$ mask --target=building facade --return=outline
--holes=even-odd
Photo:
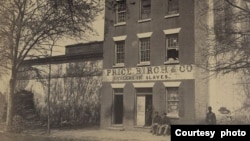
[[[201,39],[203,35],[197,28],[202,20],[196,17],[201,7],[197,6],[200,2],[189,0],[182,1],[178,0],[115,0],[106,2],[105,21],[104,50],[102,96],[101,101],[101,128],[116,126],[124,128],[150,127],[155,110],[161,114],[166,112],[174,124],[193,123],[200,123],[204,118],[208,101],[208,89],[206,83],[203,78],[207,74],[196,67],[196,63],[202,60],[197,52],[199,47],[202,43]]]

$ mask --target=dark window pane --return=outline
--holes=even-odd
[[[116,88],[115,90],[114,88],[114,93],[123,93],[123,88]]]
[[[126,0],[120,0],[122,1],[117,1],[117,8],[116,17],[116,21],[117,23],[121,22],[125,22],[126,20]]]
[[[136,93],[152,93],[152,88],[136,88]]]
[[[166,60],[179,60],[179,47],[178,34],[173,34],[171,35],[167,35],[166,38]]]
[[[125,42],[123,41],[118,41],[120,42],[116,42],[116,47],[115,45],[116,49],[116,53],[115,56],[116,58],[115,61],[116,59],[115,63],[124,63],[124,50]]]
[[[140,61],[142,62],[146,61],[150,61],[150,38],[142,38],[144,39],[140,39]]]

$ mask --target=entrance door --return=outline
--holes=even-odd
[[[137,120],[136,125],[139,126],[151,126],[152,122],[152,95],[137,95],[137,107],[136,122]]]
[[[137,126],[144,126],[145,122],[145,96],[137,96],[137,120],[136,118],[137,122]]]
[[[113,119],[114,117],[113,121],[113,124],[122,124],[123,122],[123,95],[114,95],[114,104]]]

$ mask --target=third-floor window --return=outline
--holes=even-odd
[[[179,12],[179,0],[167,0],[167,14],[175,14]]]
[[[151,10],[151,0],[141,0],[140,7],[140,17],[141,21],[143,19],[149,19],[150,18]]]
[[[126,0],[117,0],[116,13],[116,23],[121,23],[126,22]]]

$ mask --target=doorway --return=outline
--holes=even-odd
[[[113,122],[111,123],[116,124],[123,124],[123,89],[114,89],[114,96],[113,105],[114,103],[113,108]]]
[[[152,102],[152,90],[151,88],[149,89],[137,89],[136,100],[136,125],[139,126],[151,126],[152,122],[152,113],[153,109]]]

